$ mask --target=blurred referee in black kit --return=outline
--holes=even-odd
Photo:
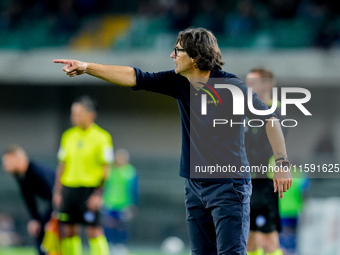
[[[278,194],[273,192],[274,187],[272,179],[274,173],[252,173],[252,182],[253,186],[250,204],[250,229],[249,238],[247,244],[247,255],[283,255],[282,250],[280,249],[278,232],[281,230],[279,210],[278,199]],[[275,159],[268,139],[264,129],[257,127],[246,127],[245,132],[245,146],[248,160],[251,166],[262,166],[275,165]],[[275,79],[272,71],[261,67],[250,70],[246,78],[246,82],[247,86],[251,87],[261,101],[266,104],[269,108],[272,106],[272,89],[275,85]],[[275,113],[278,119],[281,119],[280,111],[281,111],[279,100]],[[285,128],[282,128],[283,133],[285,134]]]
[[[2,159],[4,170],[12,175],[17,181],[21,191],[22,196],[30,213],[31,219],[28,223],[27,228],[29,234],[35,238],[38,252],[39,255],[43,255],[45,254],[40,248],[42,240],[44,236],[44,226],[49,221],[52,211],[52,191],[54,184],[55,176],[55,172],[51,169],[31,161],[29,159],[25,151],[19,145],[10,145],[4,152]],[[40,213],[38,210],[38,205],[36,199],[38,197],[44,200],[48,203],[48,207],[44,213]]]

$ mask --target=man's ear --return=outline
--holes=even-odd
[[[197,68],[197,64],[194,58],[190,58],[190,59],[193,64],[195,68]]]

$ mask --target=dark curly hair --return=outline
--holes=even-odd
[[[190,58],[193,58],[195,63],[195,67],[203,71],[222,69],[223,62],[221,52],[218,46],[216,37],[209,30],[202,28],[189,28],[179,32],[175,45],[176,46],[178,42],[185,50]]]

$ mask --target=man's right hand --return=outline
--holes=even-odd
[[[79,61],[78,60],[64,59],[56,59],[52,61],[55,63],[59,63],[64,64],[64,67],[62,69],[69,77],[73,77],[77,75],[81,75],[85,73],[88,65],[88,63]]]

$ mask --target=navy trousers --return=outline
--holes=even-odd
[[[185,199],[189,237],[191,244],[192,255],[246,255],[246,245],[249,233],[250,218],[249,220],[250,209],[251,183],[246,184],[228,183],[200,182],[186,178],[185,185]]]

